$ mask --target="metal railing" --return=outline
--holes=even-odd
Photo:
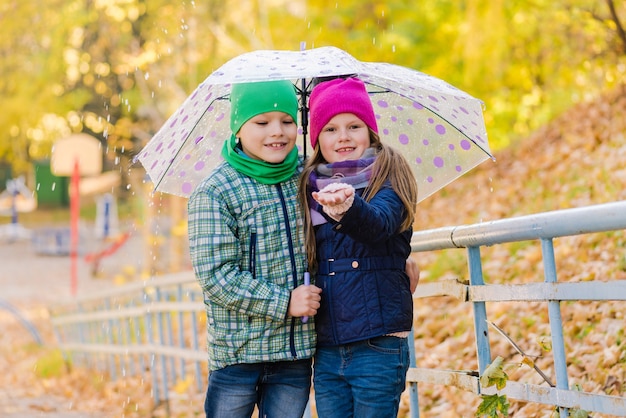
[[[560,302],[565,301],[626,301],[626,280],[558,282],[553,242],[553,238],[626,229],[626,201],[555,211],[463,226],[448,227],[416,232],[412,241],[413,252],[428,252],[457,248],[467,251],[469,284],[454,280],[420,283],[414,296],[418,299],[442,296],[452,296],[472,306],[478,369],[465,371],[422,368],[416,367],[414,346],[410,343],[412,360],[408,375],[411,417],[420,417],[417,384],[440,384],[454,386],[481,395],[496,393],[494,389],[481,386],[480,377],[492,360],[486,304],[502,302],[541,302],[547,305],[556,380],[556,385],[542,385],[510,381],[498,393],[511,399],[553,405],[559,408],[560,416],[567,417],[571,408],[626,417],[626,398],[569,389],[569,383]],[[175,394],[171,389],[179,382],[193,377],[195,393],[203,396],[206,382],[206,359],[204,313],[201,293],[192,272],[153,278],[148,281],[117,288],[88,297],[78,298],[75,303],[51,308],[51,318],[61,348],[72,361],[108,369],[111,378],[133,374],[144,374],[151,379],[154,398],[157,404],[169,401]],[[537,240],[542,244],[543,282],[515,284],[487,284],[484,279],[480,248],[515,242]]]

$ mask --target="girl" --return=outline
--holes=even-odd
[[[407,161],[393,149],[380,142],[376,120],[364,83],[356,77],[323,82],[313,89],[310,99],[311,142],[314,152],[304,169],[299,192],[305,211],[305,233],[309,263],[316,274],[316,285],[322,289],[321,305],[316,315],[317,349],[314,360],[314,386],[317,412],[320,418],[337,417],[396,417],[409,365],[408,335],[412,327],[413,315],[412,291],[410,281],[405,271],[405,262],[411,251],[410,245],[417,195],[417,185]]]
[[[251,417],[256,404],[260,416],[301,418],[308,402],[311,382],[311,361],[315,346],[314,322],[305,323],[299,317],[315,315],[320,299],[320,288],[303,284],[306,262],[300,216],[301,210],[297,197],[297,183],[303,160],[298,157],[296,147],[298,102],[293,85],[288,81],[234,84],[230,97],[232,137],[223,145],[222,154],[225,160],[197,188],[188,201],[188,222],[190,250],[194,271],[204,293],[207,317],[209,368],[210,372],[205,405],[206,418]]]

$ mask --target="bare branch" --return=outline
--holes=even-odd
[[[611,14],[611,17],[616,26],[618,36],[621,41],[622,45],[622,51],[626,56],[626,32],[620,21],[619,17],[615,8],[614,0],[606,0],[608,6]]]
[[[526,364],[532,364],[532,366],[544,380],[547,383],[552,387],[556,387],[538,366],[536,366],[535,362],[529,358],[519,346],[499,327],[493,322],[486,321],[491,325],[515,348],[518,353],[524,357],[524,360],[529,360],[523,362]]]

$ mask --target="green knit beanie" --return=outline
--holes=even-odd
[[[244,123],[253,117],[263,113],[275,111],[280,111],[291,115],[297,124],[298,101],[294,85],[288,80],[233,84],[230,96],[231,107],[230,126],[233,134],[236,134]]]

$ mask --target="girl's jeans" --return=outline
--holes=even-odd
[[[305,410],[309,397],[311,385],[311,359],[305,360],[233,365],[219,370],[210,372],[205,403],[206,418],[249,418],[252,414],[256,403],[259,410],[259,417],[276,418],[301,418]]]
[[[314,363],[314,387],[317,413],[320,418],[374,418],[397,418],[401,393],[405,390],[406,376],[409,365],[409,354],[407,338],[385,336],[339,346],[317,348]]]

